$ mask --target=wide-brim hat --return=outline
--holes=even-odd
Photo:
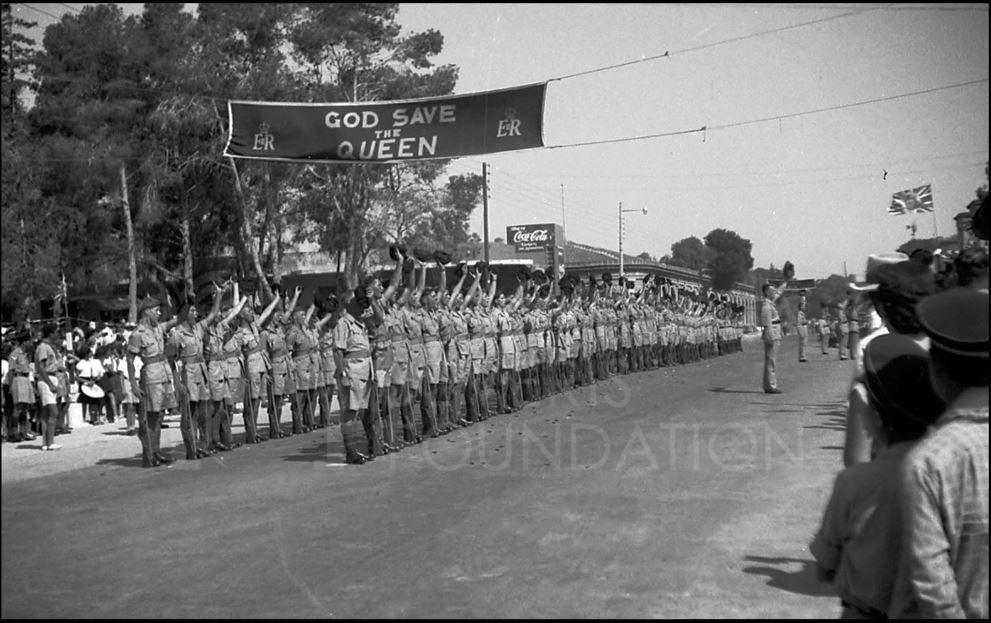
[[[989,292],[959,287],[947,290],[925,298],[916,305],[916,312],[924,332],[930,337],[932,348],[937,348],[953,354],[983,360],[989,359]]]
[[[450,263],[453,259],[450,253],[443,250],[436,250],[433,254],[433,258],[438,264],[442,266]]]
[[[872,254],[868,256],[865,277],[866,281],[862,284],[852,283],[849,284],[849,289],[859,292],[869,292],[877,289],[878,283],[876,273],[881,266],[900,263],[909,259],[908,255],[900,252],[889,252],[891,253]]]
[[[865,348],[863,357],[865,385],[869,396],[882,408],[878,410],[887,425],[896,428],[900,420],[908,420],[916,423],[931,424],[940,416],[946,404],[940,399],[931,386],[929,370],[929,358],[927,350],[916,341],[902,334],[886,334],[872,339]]]
[[[936,290],[936,283],[935,276],[930,268],[920,263],[909,261],[904,261],[894,264],[881,265],[875,272],[874,276],[876,283],[875,295],[890,297],[911,303],[917,303],[925,298],[934,294]]]

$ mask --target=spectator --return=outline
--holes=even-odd
[[[935,279],[933,274],[926,266],[908,260],[896,263],[879,265],[870,274],[871,283],[864,286],[851,286],[857,289],[868,292],[874,307],[883,322],[883,327],[864,338],[862,344],[866,345],[879,336],[891,333],[907,335],[928,350],[928,341],[916,316],[915,305],[935,292]],[[865,426],[870,408],[864,384],[863,347],[853,354],[855,362],[854,373],[849,394],[844,451],[844,465],[848,467],[854,463],[870,461],[873,454],[872,437]]]
[[[901,544],[900,523],[898,519],[897,478],[902,458],[940,413],[944,405],[934,393],[928,378],[927,351],[912,339],[899,335],[885,335],[871,341],[864,351],[864,383],[871,409],[866,423],[881,448],[873,462],[853,464],[838,475],[818,533],[810,546],[820,571],[820,578],[834,581],[843,607],[843,618],[883,618],[890,604]]]
[[[921,326],[930,339],[930,375],[934,390],[948,405],[931,430],[906,456],[900,478],[901,518],[905,535],[890,615],[900,617],[949,618],[989,618],[988,474],[989,470],[989,296],[987,292],[956,287],[923,300],[917,308]]]
[[[974,289],[988,291],[989,286],[988,267],[988,252],[982,248],[974,246],[963,250],[955,259],[953,263],[957,278],[957,285]]]
[[[76,373],[80,391],[78,400],[83,406],[85,414],[92,426],[105,423],[102,417],[102,407],[104,400],[104,393],[97,383],[104,375],[104,370],[100,361],[94,357],[92,349],[88,346],[84,346],[80,353],[81,360],[76,364]]]

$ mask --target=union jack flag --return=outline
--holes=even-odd
[[[931,184],[927,184],[920,187],[895,193],[892,198],[892,202],[887,211],[892,214],[900,214],[926,212],[933,212],[933,204]]]

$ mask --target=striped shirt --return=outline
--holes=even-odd
[[[902,469],[901,507],[905,524],[905,540],[889,616],[901,618],[989,618],[989,534],[988,530],[989,416],[987,388],[971,388],[956,400],[940,418],[935,427],[908,455]]]

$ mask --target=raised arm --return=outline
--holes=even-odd
[[[296,306],[303,290],[303,287],[299,285],[295,286],[292,299],[285,309],[286,313],[291,313]]]
[[[266,322],[273,312],[275,308],[280,302],[280,297],[274,297],[272,301],[268,305],[262,312],[258,320],[258,325],[263,326]]]
[[[234,320],[240,312],[243,307],[247,303],[248,299],[247,297],[242,297],[224,319],[221,321],[225,324],[227,324]],[[235,287],[236,290],[236,284]]]
[[[390,279],[389,283],[382,296],[383,303],[391,300],[397,291],[402,279],[402,269],[405,258],[401,251],[397,250],[398,258],[392,275]]]
[[[467,277],[467,270],[462,270],[458,281],[455,286],[451,289],[449,298],[447,302],[448,309],[453,309],[458,303],[464,282]]]
[[[209,313],[204,320],[204,325],[210,325],[215,321],[220,312],[221,302],[224,293],[230,286],[229,281],[222,286],[218,286],[215,282],[213,283],[214,293],[212,306]]]
[[[311,302],[311,304],[307,310],[304,320],[304,326],[308,324],[316,308],[315,304]]]

